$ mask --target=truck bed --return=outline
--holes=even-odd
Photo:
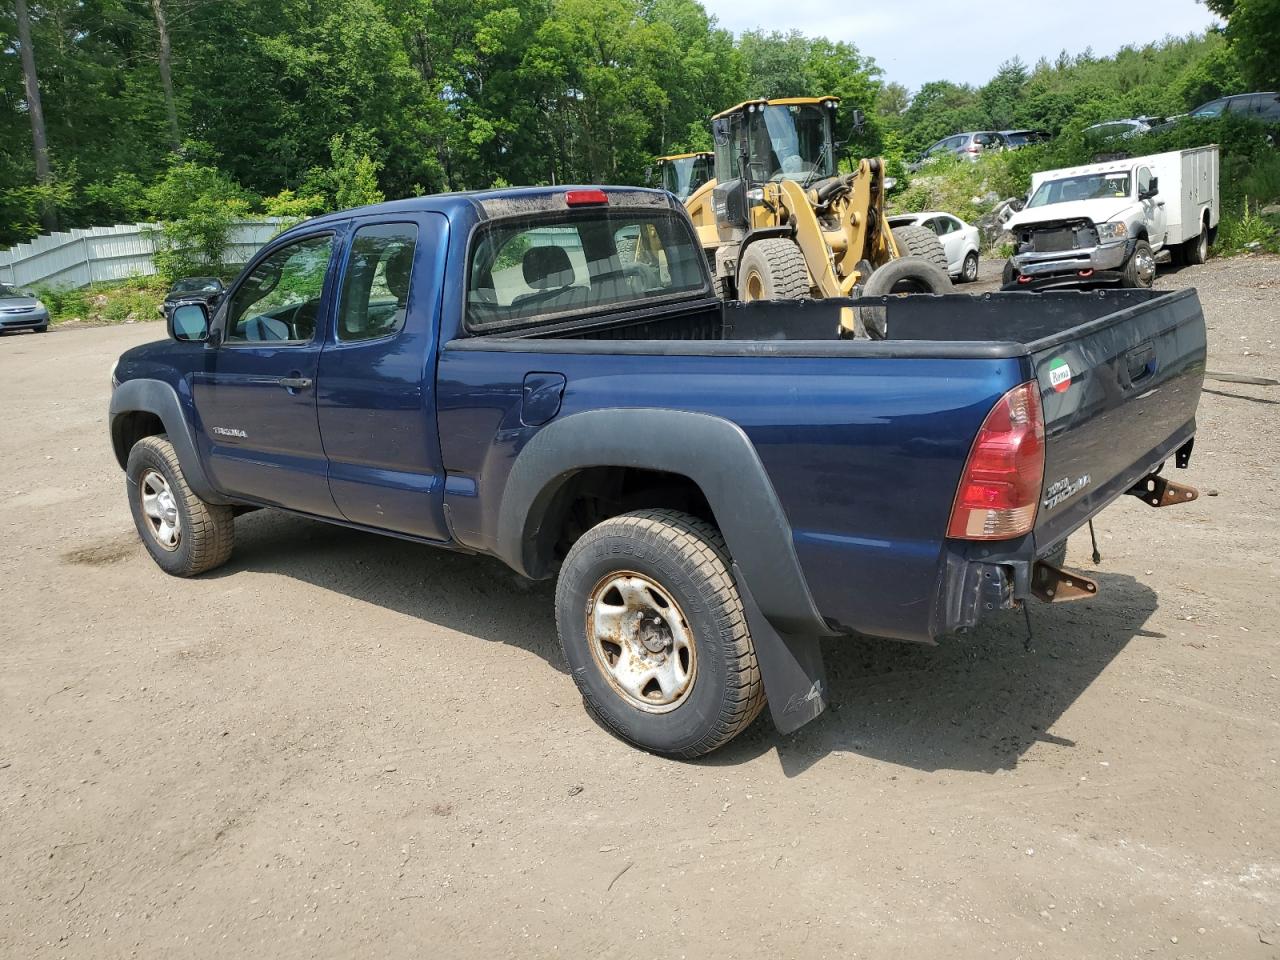
[[[782,500],[818,605],[831,623],[875,635],[925,640],[971,623],[972,612],[947,605],[966,589],[947,580],[985,563],[1016,572],[1015,596],[1025,596],[1032,562],[1054,551],[1068,535],[1186,445],[1192,437],[1205,357],[1205,324],[1196,292],[1108,289],[737,304],[709,300],[578,324],[450,341],[441,354],[442,435],[490,436],[519,421],[519,392],[525,377],[560,376],[566,383],[560,419],[598,408],[661,408],[711,414],[737,423],[756,447]],[[964,541],[945,538],[946,520],[966,456],[985,414],[1006,390],[1037,380],[1045,426],[1045,463],[1040,505],[1032,532],[1012,541]],[[840,310],[865,306],[885,309],[887,340],[841,339]],[[469,442],[448,443],[445,461],[461,475],[495,474],[508,461]],[[472,530],[481,549],[490,541],[474,498],[448,498],[459,531]],[[475,393],[484,383],[486,413],[475,410]],[[944,586],[932,597],[918,592],[925,583]]]

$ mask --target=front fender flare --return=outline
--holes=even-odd
[[[508,477],[500,507],[497,535],[497,554],[520,573],[538,580],[551,574],[537,537],[553,496],[576,471],[591,467],[621,466],[660,471],[687,477],[702,489],[732,555],[762,613],[780,633],[801,636],[828,636],[833,634],[814,604],[796,554],[790,525],[756,450],[742,429],[729,420],[705,414],[653,408],[588,411],[571,415],[542,428],[521,450]]]
[[[193,433],[176,392],[170,384],[157,379],[139,378],[123,381],[112,393],[109,408],[109,419],[114,449],[119,422],[126,414],[141,412],[153,414],[162,422],[169,441],[173,445],[189,487],[197,496],[209,503],[226,504],[233,502],[216,492],[198,455]],[[117,449],[117,458],[125,467],[129,451],[123,451],[123,458]]]

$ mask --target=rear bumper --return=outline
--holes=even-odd
[[[1040,253],[1024,253],[1015,255],[1012,259],[1014,267],[1021,275],[1035,278],[1064,273],[1072,273],[1082,270],[1108,271],[1121,269],[1132,251],[1132,242],[1122,240],[1103,244],[1090,248]]]
[[[986,542],[946,541],[940,571],[940,587],[931,634],[935,637],[967,630],[996,611],[1013,609],[1032,598],[1032,573],[1036,563],[1054,553],[1071,534],[1082,527],[1146,476],[1156,471],[1177,452],[1179,465],[1189,462],[1191,442],[1194,438],[1195,426],[1194,421],[1135,464],[1132,470],[1108,483],[1104,489],[1097,491],[1066,517],[1060,518],[1046,536],[1043,523],[1032,533],[1013,542]]]

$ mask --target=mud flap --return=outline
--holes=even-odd
[[[773,720],[780,733],[788,734],[800,728],[821,714],[828,704],[828,689],[819,638],[782,635],[777,632],[760,610],[753,598],[738,564],[734,561],[732,570],[751,634]]]

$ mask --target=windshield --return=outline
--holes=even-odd
[[[709,294],[704,274],[703,253],[685,220],[668,213],[639,212],[598,208],[577,213],[534,216],[496,223],[478,233],[471,251],[465,326],[473,332],[528,326],[542,321],[621,307],[634,309],[682,295]]]
[[[668,160],[663,163],[663,187],[683,202],[710,178],[711,173],[709,160],[701,156]]]
[[[1127,170],[1078,176],[1048,181],[1041,184],[1028,203],[1028,208],[1075,201],[1112,198],[1125,198],[1129,196],[1131,176]]]
[[[10,298],[24,296],[19,291],[12,287],[4,284],[0,284],[0,298]]]
[[[830,145],[829,110],[817,105],[769,105],[750,115],[750,156],[753,180],[815,180],[834,175],[835,162]]]

